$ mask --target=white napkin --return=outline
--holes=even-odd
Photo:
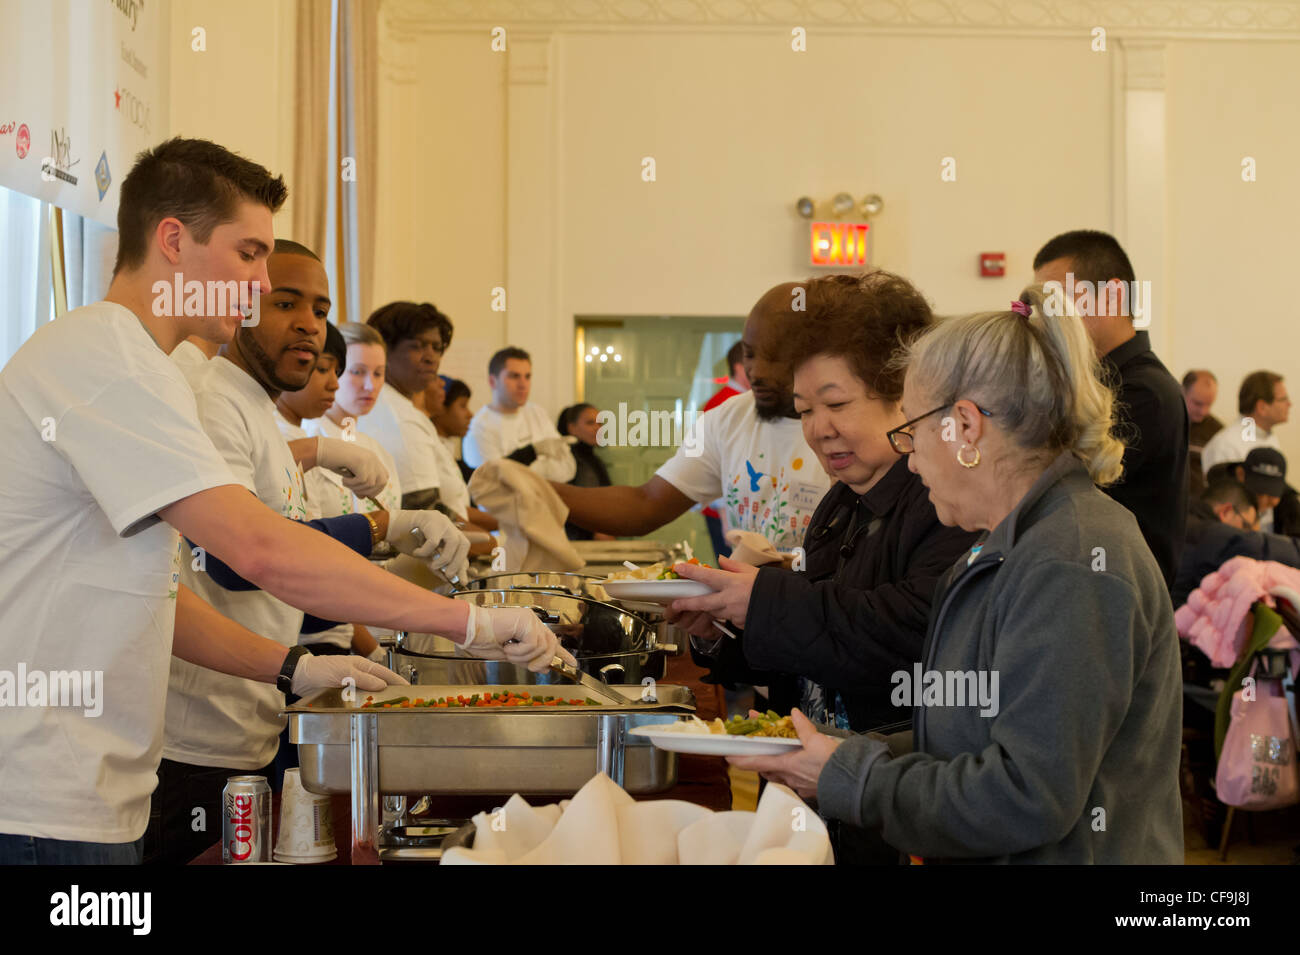
[[[781,562],[781,555],[770,541],[758,533],[736,529],[726,531],[725,539],[732,548],[731,559],[755,566]]]
[[[467,486],[476,504],[498,520],[505,549],[506,571],[561,571],[581,569],[587,562],[572,548],[563,529],[569,512],[547,480],[531,469],[514,461],[502,458],[486,462],[476,469]]]
[[[787,787],[769,783],[755,812],[715,812],[687,802],[671,800],[636,802],[604,774],[597,774],[566,804],[532,807],[516,793],[498,813],[477,815],[474,849],[451,848],[442,858],[442,864],[506,864],[529,865],[584,864],[832,864],[833,856],[826,830],[820,818]]]

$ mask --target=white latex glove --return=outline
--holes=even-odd
[[[504,659],[537,672],[547,671],[553,657],[558,655],[570,664],[576,665],[577,661],[559,642],[554,633],[545,626],[531,609],[524,607],[484,607],[471,603],[465,642],[462,647],[475,656],[487,659]]]
[[[366,657],[368,660],[383,665],[386,663],[388,656],[386,647],[380,645]]]
[[[318,466],[339,474],[344,485],[358,497],[373,497],[378,495],[388,483],[389,477],[385,467],[376,455],[355,442],[336,438],[318,437],[316,462]]]
[[[385,667],[354,655],[319,655],[306,654],[299,659],[294,671],[291,683],[291,692],[300,696],[321,689],[343,686],[345,678],[352,677],[357,689],[369,691],[383,690],[387,685],[410,685],[408,681]]]
[[[432,570],[441,573],[449,579],[458,578],[462,581],[467,581],[469,541],[446,516],[434,510],[400,510],[390,512],[386,541],[402,553],[426,561]],[[411,530],[418,527],[423,534],[424,543],[417,545],[410,536]]]
[[[538,456],[553,457],[560,457],[570,453],[568,444],[562,437],[546,437],[533,442],[533,446]]]

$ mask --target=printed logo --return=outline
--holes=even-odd
[[[78,884],[71,884],[69,892],[56,892],[50,896],[51,908],[49,919],[51,926],[110,926],[129,927],[134,935],[149,935],[151,930],[151,891],[131,891],[109,892],[81,891]]]
[[[110,0],[120,13],[125,16],[130,20],[132,32],[136,30],[139,15],[144,5],[144,0]]]
[[[135,53],[123,41],[120,45],[121,59],[133,70],[143,78],[148,78],[148,69]]]
[[[124,85],[120,85],[114,92],[115,102],[115,109],[124,116],[127,120],[147,134],[151,134],[151,110],[150,106],[134,94]]]
[[[51,132],[51,154],[42,160],[41,169],[41,176],[44,181],[51,182],[58,179],[76,186],[79,179],[68,171],[81,161],[71,157],[71,141],[64,127]]]
[[[95,169],[95,178],[100,201],[102,201],[109,188],[111,181],[111,176],[105,150],[102,154]]]
[[[23,124],[18,127],[15,145],[18,158],[25,158],[29,151],[31,143],[29,130],[26,124]]]

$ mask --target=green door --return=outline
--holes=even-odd
[[[609,318],[583,315],[577,318],[578,398],[612,414],[619,425],[610,427],[611,444],[597,449],[615,484],[641,485],[650,479],[660,465],[674,454],[682,432],[729,376],[725,354],[742,335],[743,318],[633,317]],[[699,509],[694,509],[646,536],[670,544],[686,539],[701,560],[716,563],[706,526]]]

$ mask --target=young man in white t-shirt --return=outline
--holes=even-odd
[[[106,301],[75,310],[38,330],[0,372],[0,440],[8,459],[0,488],[0,864],[138,863],[163,741],[164,702],[170,656],[301,694],[353,679],[359,689],[374,691],[401,678],[363,658],[308,657],[234,623],[178,582],[182,557],[178,531],[243,577],[290,604],[331,619],[366,619],[395,628],[442,633],[483,654],[544,667],[559,644],[530,611],[507,617],[437,596],[400,580],[322,534],[275,514],[242,486],[198,423],[194,393],[168,355],[190,333],[227,342],[242,318],[226,283],[270,284],[264,263],[274,241],[271,220],[287,194],[282,179],[208,141],[173,139],[143,154],[120,185],[118,258]]]
[[[576,462],[568,446],[545,411],[537,405],[528,403],[531,386],[531,360],[527,352],[515,347],[507,347],[495,353],[489,361],[489,381],[493,400],[474,414],[462,445],[462,456],[468,466],[477,468],[487,461],[503,458],[509,458],[527,466],[551,481],[568,482],[576,473]]]
[[[742,361],[752,389],[702,414],[692,429],[686,429],[682,445],[648,482],[638,487],[622,486],[586,488],[556,483],[552,484],[570,510],[569,521],[588,529],[621,536],[641,536],[667,523],[694,506],[722,498],[724,528],[757,532],[785,552],[800,544],[813,512],[832,482],[805,441],[793,404],[792,371],[782,351],[783,323],[804,320],[792,308],[794,283],[770,289],[755,305],[746,322],[742,339]]]
[[[1252,449],[1262,447],[1280,450],[1281,445],[1274,431],[1277,426],[1287,422],[1291,403],[1282,376],[1269,371],[1256,371],[1245,377],[1239,390],[1238,407],[1242,418],[1236,422],[1229,422],[1206,443],[1201,453],[1201,467],[1207,476],[1212,467],[1225,463],[1243,463]]]
[[[262,295],[260,322],[237,329],[234,339],[191,380],[202,426],[237,479],[271,509],[292,520],[304,521],[368,557],[374,528],[382,520],[386,541],[413,556],[428,559],[433,569],[463,575],[469,543],[444,515],[427,511],[393,511],[312,519],[307,506],[302,470],[276,422],[274,402],[283,391],[300,389],[312,376],[324,339],[330,302],[325,268],[311,251],[296,243],[278,239],[267,266],[272,289]],[[282,696],[272,687],[220,674],[179,659],[171,662],[164,747],[151,824],[145,843],[145,861],[183,864],[212,842],[209,834],[193,832],[191,814],[198,799],[211,816],[220,812],[221,791],[227,776],[267,771],[285,723]],[[220,573],[216,557],[183,563],[180,581],[224,615],[258,633],[291,647],[298,644],[304,613],[260,589],[247,589]],[[309,470],[318,461],[347,460],[355,471],[359,447],[338,439],[320,438],[306,440]],[[419,546],[405,536],[419,526],[426,540]]]

